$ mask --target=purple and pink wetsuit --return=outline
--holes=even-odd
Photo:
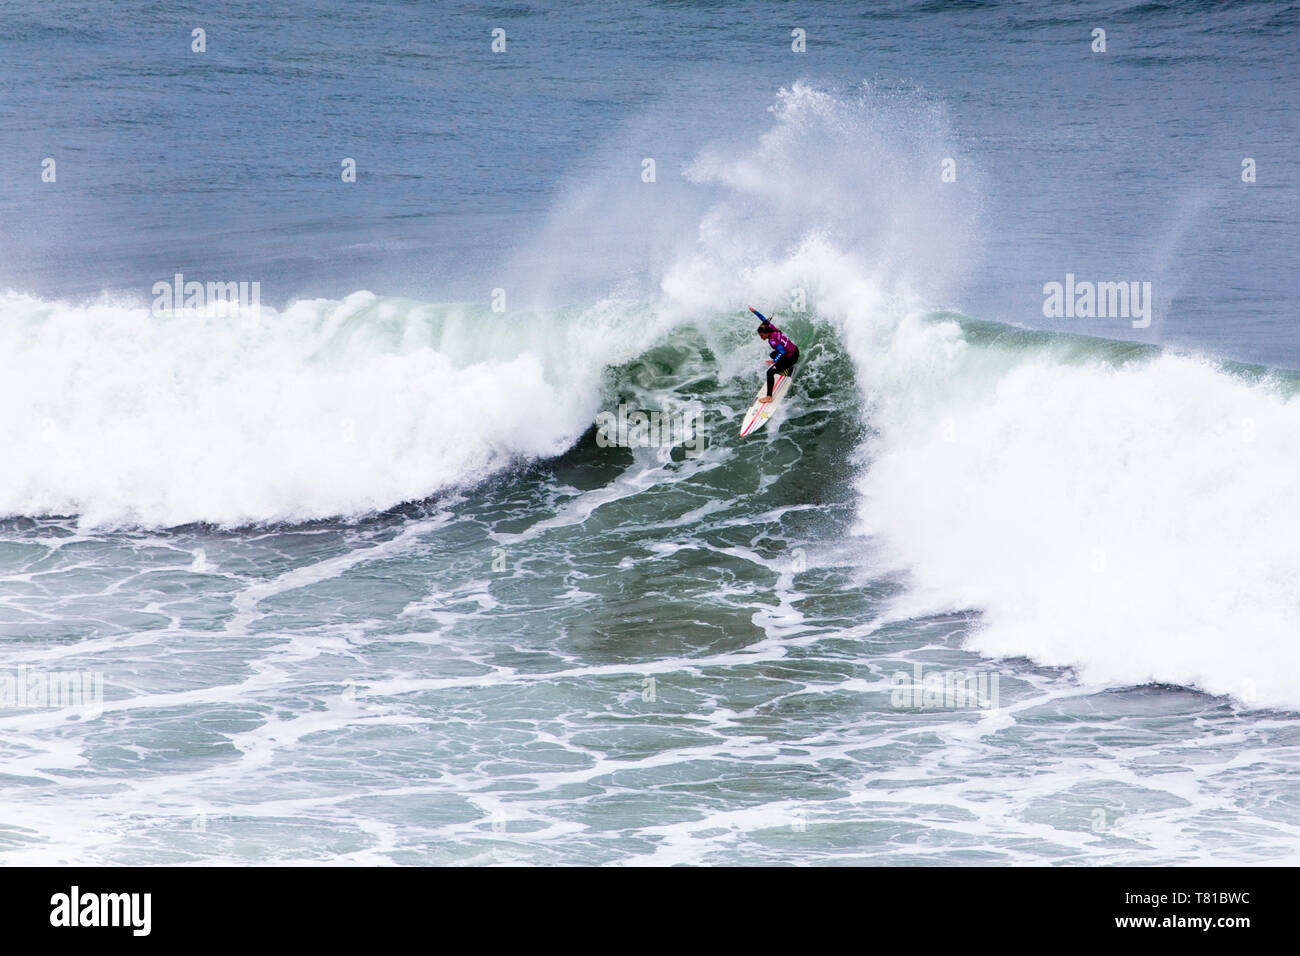
[[[767,395],[772,396],[775,375],[790,372],[799,356],[798,347],[782,332],[760,313],[751,307],[750,309],[761,321],[759,332],[768,332],[767,344],[772,347],[770,358],[774,360],[767,372]]]

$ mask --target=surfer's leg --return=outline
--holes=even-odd
[[[768,391],[768,395],[772,396],[775,375],[780,374],[789,374],[797,360],[797,354],[793,356],[788,355],[784,356],[768,368],[767,375]]]

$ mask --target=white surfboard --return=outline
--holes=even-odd
[[[764,404],[758,400],[765,396],[767,392],[765,381],[759,391],[755,401],[745,414],[740,432],[742,438],[762,428],[769,420],[790,386],[791,376],[787,374],[778,374],[775,379],[773,390],[773,401]]]

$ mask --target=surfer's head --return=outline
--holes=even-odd
[[[770,334],[770,327],[765,324],[757,327],[757,332],[760,337],[764,339],[768,338]]]

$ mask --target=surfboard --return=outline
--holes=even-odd
[[[762,428],[769,420],[790,386],[791,376],[786,374],[778,374],[775,379],[773,389],[773,400],[769,403],[762,403],[758,400],[766,395],[766,381],[761,387],[754,402],[745,414],[740,432],[742,438]]]

